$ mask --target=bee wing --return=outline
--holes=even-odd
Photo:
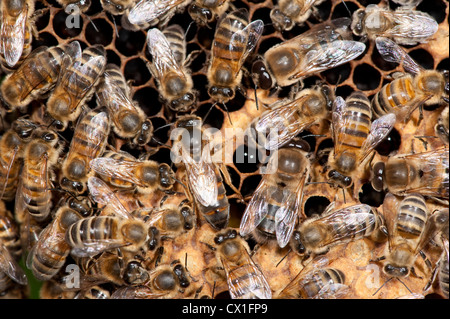
[[[167,293],[157,293],[153,291],[147,286],[140,285],[142,286],[124,286],[117,289],[111,294],[111,299],[156,299],[167,295]]]
[[[351,290],[349,286],[343,284],[335,283],[329,283],[325,285],[324,285],[317,294],[314,298],[315,299],[341,299],[347,295]]]
[[[347,108],[346,102],[342,97],[338,96],[333,102],[332,117],[332,126],[331,124],[332,137],[334,144],[334,156],[336,156],[341,148],[342,142],[338,138],[340,131],[348,125],[348,121],[349,120],[345,121],[343,116]]]
[[[260,117],[255,125],[256,130],[261,133],[267,133],[265,147],[268,150],[276,150],[296,136],[307,127],[313,124],[315,119],[307,120],[297,117],[295,121],[287,123],[287,119],[292,119],[297,111],[297,105],[302,103],[302,101],[308,98],[308,95],[303,95],[296,99],[267,112]]]
[[[428,219],[425,228],[415,249],[415,253],[417,253],[424,248],[427,243],[432,239],[443,231],[449,224],[449,213],[448,209],[446,210],[438,211],[432,214]]]
[[[362,42],[347,40],[335,40],[337,41],[322,43],[317,43],[306,51],[305,57],[303,65],[298,72],[289,77],[290,80],[299,79],[314,73],[322,72],[322,71],[330,69],[345,63],[354,59],[360,55],[365,51],[366,45]]]
[[[88,180],[87,184],[91,195],[96,202],[103,205],[112,207],[115,213],[124,218],[133,219],[133,216],[126,209],[120,201],[116,195],[107,184],[97,177],[91,176]]]
[[[105,71],[103,75],[103,81],[102,90],[97,90],[96,95],[105,101],[110,101],[106,105],[112,116],[113,115],[117,114],[119,110],[123,108],[129,110],[134,113],[138,112],[135,106],[128,95],[128,93],[119,86],[115,84],[109,72]]]
[[[392,193],[388,193],[385,197],[383,204],[383,216],[385,221],[385,225],[388,236],[388,240],[389,248],[393,247],[392,246],[392,239],[397,236],[397,231],[396,227],[397,213],[399,208],[399,204],[400,204],[398,200]]]
[[[252,299],[272,299],[272,292],[268,283],[265,277],[261,271],[253,261],[245,249],[245,258],[241,265],[237,266],[229,262],[225,259],[221,258],[223,266],[227,275],[227,282],[230,294],[232,299],[240,299],[247,298],[250,294]]]
[[[16,282],[22,285],[27,285],[28,283],[27,276],[23,270],[11,255],[6,247],[2,244],[0,244],[0,271],[8,275],[12,279]]]
[[[284,204],[279,208],[275,214],[275,225],[277,241],[279,246],[283,248],[289,243],[292,233],[296,224],[297,218],[300,212],[302,200],[304,184],[307,176],[306,171],[301,178],[295,191],[293,192],[286,190],[283,191],[283,200],[280,202]]]
[[[361,163],[373,150],[390,132],[394,126],[396,121],[396,117],[394,113],[389,113],[373,121],[370,128],[370,131],[366,139],[363,143],[361,147],[360,158]]]
[[[132,161],[118,160],[113,158],[99,157],[91,160],[90,165],[93,170],[98,174],[113,178],[116,178],[120,180],[130,182],[140,186],[142,185],[141,179],[137,177],[135,173],[138,168],[140,163],[136,161]]]
[[[261,222],[268,214],[268,200],[271,196],[277,190],[273,187],[269,186],[264,178],[258,186],[245,210],[240,223],[240,236],[246,236],[252,232]]]
[[[0,185],[0,199],[2,199],[7,185],[11,168],[16,158],[18,151],[18,147],[16,147],[12,150],[8,152],[11,154],[5,157],[10,159],[9,163],[8,163],[1,161],[0,164],[2,167],[2,172],[6,172],[6,176],[1,176],[4,180],[3,185]]]
[[[295,37],[287,42],[294,43],[298,43],[298,44],[302,50],[307,50],[312,47],[317,45],[319,43],[323,43],[332,42],[339,39],[342,40],[352,40],[352,33],[350,29],[351,19],[344,17],[321,23],[316,25],[312,27],[307,31],[296,37]]]
[[[180,76],[184,78],[186,77],[183,71],[176,61],[175,57],[168,41],[165,35],[161,31],[156,28],[149,30],[147,34],[147,43],[148,49],[153,58],[153,64],[155,67],[157,72],[157,76],[159,80],[163,80],[164,76],[167,71],[174,71]]]
[[[304,14],[312,8],[316,2],[320,2],[320,0],[304,0],[303,5],[303,6],[300,11],[298,16],[304,15]]]
[[[21,11],[19,15],[13,19],[9,18],[5,12],[2,12],[0,21],[3,21],[0,25],[0,54],[4,55],[6,63],[11,67],[14,67],[22,55],[24,44],[26,28],[26,22],[28,13],[28,9]]]
[[[406,71],[413,74],[418,74],[425,69],[415,62],[404,49],[400,47],[397,43],[390,39],[383,37],[376,37],[376,46],[381,56],[388,62],[396,63],[401,65]]]
[[[75,247],[71,249],[71,255],[79,257],[92,257],[106,251],[127,246],[128,244],[120,240],[116,239],[96,239],[95,241],[89,242],[84,242],[82,247]]]
[[[129,11],[128,19],[130,23],[140,25],[138,24],[148,23],[158,18],[177,6],[187,0],[141,0]]]

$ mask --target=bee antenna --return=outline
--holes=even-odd
[[[397,280],[401,282],[409,292],[410,294],[414,294],[413,293],[409,288],[401,279],[397,277]]]
[[[388,282],[394,278],[395,277],[392,277],[390,278],[383,283],[374,293],[372,296],[376,295]]]
[[[257,95],[257,84],[255,84],[254,93],[255,99],[256,109],[259,110],[258,100]]]
[[[65,189],[59,188],[47,188],[47,190],[49,190],[63,192],[68,194],[72,197],[77,200],[79,200],[78,197],[78,196],[71,192]]]
[[[210,108],[203,119],[203,122],[205,122],[207,117],[208,117],[212,109],[216,104],[217,106],[217,102],[213,103],[215,104],[212,104]]]
[[[214,299],[215,288],[216,286],[216,282],[214,279],[214,283],[213,286],[211,299]]]
[[[346,1],[342,0],[341,1],[345,7],[348,13],[349,13],[349,16],[351,19],[352,15],[352,14],[345,2]]]
[[[110,14],[112,18],[114,26],[115,32],[115,33],[118,39],[120,37],[118,31],[114,15]]]
[[[170,148],[170,146],[160,141],[156,138],[153,136],[152,136],[151,140],[162,146],[166,146],[166,147]]]
[[[182,182],[179,180],[175,178],[173,178],[175,181],[182,185],[182,187],[186,189],[187,190],[188,189],[186,185]]]
[[[169,123],[159,127],[154,130],[153,133],[154,133],[163,128],[173,125],[175,123],[171,122],[173,123]]]
[[[190,29],[192,25],[195,21],[193,19],[190,24],[188,26],[185,32],[184,37],[186,40],[189,30],[190,32]]]
[[[276,265],[275,267],[279,267],[277,266],[289,255],[292,250],[291,247],[289,250],[282,258]]]
[[[93,21],[89,16],[90,15],[86,15],[86,16],[96,31],[97,32],[99,32],[98,28],[96,26]]]
[[[222,103],[227,113],[228,118],[231,125],[233,126],[233,125],[229,112],[227,107],[225,103]]]

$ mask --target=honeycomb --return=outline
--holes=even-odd
[[[146,152],[153,152],[149,159],[170,164],[170,125],[179,116],[164,106],[158,94],[157,84],[145,64],[151,59],[145,43],[146,31],[129,31],[121,26],[121,18],[104,12],[99,1],[94,0],[88,10],[81,14],[80,28],[66,28],[68,15],[56,0],[36,1],[36,9],[45,9],[36,22],[39,37],[33,39],[33,49],[43,45],[50,46],[78,40],[83,48],[96,44],[104,45],[108,63],[117,64],[132,87],[133,97],[151,120],[159,143],[151,142],[142,149],[132,149],[117,137],[109,138],[111,144],[136,156]],[[288,95],[290,88],[285,88],[276,95],[270,95],[264,90],[256,90],[249,74],[245,73],[243,84],[246,97],[238,92],[235,98],[226,104],[227,109],[211,100],[207,91],[207,61],[215,30],[215,22],[209,27],[197,27],[185,9],[171,17],[169,24],[179,24],[186,31],[187,51],[200,50],[190,65],[195,88],[199,91],[196,114],[203,118],[205,126],[216,128],[223,134],[227,128],[237,127],[245,129],[250,121],[264,112],[264,107],[256,108],[255,93],[260,105],[268,104]],[[419,256],[416,267],[417,277],[409,276],[402,281],[383,278],[376,284],[368,285],[375,273],[382,271],[373,260],[382,255],[386,244],[362,239],[334,247],[325,255],[328,265],[343,271],[351,291],[347,298],[371,299],[375,298],[392,299],[416,294],[426,298],[444,298],[436,282],[425,293],[421,290],[428,282],[431,274]],[[216,256],[213,239],[217,232],[198,216],[198,224],[195,229],[164,242],[164,251],[158,261],[158,265],[167,265],[176,259],[185,266],[191,279],[191,287],[170,297],[175,298],[190,298],[195,297],[230,298],[225,273]],[[369,183],[356,185],[357,201],[348,190],[336,189],[327,184],[322,170],[324,162],[318,155],[333,146],[328,123],[323,123],[299,134],[308,143],[317,160],[312,162],[312,170],[315,182],[304,187],[302,218],[322,213],[329,203],[335,202],[337,206],[349,204],[356,201],[383,209],[384,192],[375,192]],[[334,89],[337,96],[347,97],[354,91],[361,90],[371,99],[389,79],[389,73],[402,70],[401,66],[386,62],[381,58],[372,41],[368,41],[366,51],[358,58],[335,68],[314,75],[304,80],[304,86],[309,87],[320,81],[329,85]],[[276,1],[268,0],[235,0],[231,5],[236,8],[248,8],[251,20],[262,19],[266,24],[263,34],[255,49],[255,55],[261,55],[273,45],[294,37],[320,22],[341,17],[349,17],[350,13],[371,4],[384,4],[379,0],[326,0],[317,6],[318,15],[312,15],[303,26],[295,26],[291,31],[277,32],[270,23],[269,13]],[[440,147],[440,140],[417,137],[434,135],[434,127],[443,106],[429,106],[424,109],[425,120],[418,124],[416,111],[408,124],[397,123],[385,142],[378,147],[374,160],[387,158],[388,154],[418,152]],[[226,165],[234,186],[241,192],[243,199],[225,184],[230,206],[230,221],[228,226],[237,230],[244,210],[262,177],[259,170],[261,165],[245,144],[234,145],[233,162]],[[274,295],[291,282],[306,265],[296,254],[271,243],[257,245],[251,238],[241,241],[266,278]],[[405,48],[412,58],[427,69],[449,70],[449,2],[444,0],[425,0],[416,8],[430,14],[440,24],[436,35],[426,43]],[[46,282],[38,282],[28,272],[29,286],[15,285],[2,293],[1,298],[73,298],[77,292],[64,290],[56,278]],[[21,112],[7,112],[2,108],[1,133],[5,132],[16,118],[23,116]],[[431,244],[426,247],[426,255],[434,266],[438,260],[442,250]],[[153,196],[129,195],[146,205],[157,205],[163,194]],[[40,111],[45,101],[34,101],[28,109],[28,114]],[[443,208],[447,205],[429,200],[427,204],[430,211]],[[154,268],[156,255],[153,253],[146,258],[149,272]],[[99,285],[112,293],[119,287],[109,282]],[[72,138],[73,126],[61,134],[68,142]],[[6,210],[14,211],[14,201],[5,202]],[[236,154],[245,153],[244,161],[236,161]],[[96,106],[94,97],[87,105],[92,108]],[[250,71],[252,56],[244,66]],[[56,191],[52,197],[56,204],[59,195]],[[398,5],[389,0],[390,8],[395,9]]]

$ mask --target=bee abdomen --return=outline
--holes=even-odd
[[[428,216],[428,211],[424,200],[422,196],[418,195],[410,195],[404,199],[400,205],[397,220],[397,229],[401,236],[407,238],[416,238],[420,236],[424,229]]]
[[[396,113],[398,110],[400,108],[412,100],[416,95],[414,90],[412,81],[410,77],[404,77],[402,78],[396,79],[382,87],[380,91],[376,93],[372,101],[372,105],[375,117],[379,117],[385,114],[392,113]]]
[[[300,289],[300,296],[305,299],[315,298],[326,285],[341,284],[345,283],[345,276],[343,272],[337,269],[331,268],[327,268],[325,269],[321,269],[317,271],[313,274],[310,280],[303,285]]]

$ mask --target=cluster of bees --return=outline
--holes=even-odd
[[[23,297],[29,279],[19,264],[20,258],[35,278],[43,282],[40,293],[41,298],[213,298],[227,290],[231,298],[361,298],[356,277],[334,263],[348,255],[348,247],[358,242],[375,249],[366,264],[380,268],[381,284],[370,292],[381,298],[388,285],[398,281],[408,291],[395,297],[422,298],[431,290],[448,299],[448,235],[449,163],[448,136],[449,70],[424,69],[403,48],[428,42],[438,30],[438,23],[428,14],[415,9],[421,0],[397,0],[398,8],[372,4],[341,17],[314,24],[307,30],[256,55],[256,49],[269,21],[251,20],[249,11],[230,0],[99,0],[103,9],[126,30],[146,32],[147,66],[155,82],[165,112],[172,115],[170,146],[159,141],[151,119],[134,99],[132,89],[119,66],[108,61],[104,45],[96,44],[82,48],[81,42],[69,40],[56,46],[32,48],[32,37],[38,37],[34,24],[45,9],[35,10],[35,0],[3,0],[0,5],[0,64],[5,75],[0,85],[3,130],[0,140],[0,293],[6,298]],[[216,27],[205,67],[208,97],[228,113],[229,128],[234,126],[227,105],[241,93],[251,105],[250,120],[239,123],[246,132],[246,145],[269,155],[262,179],[248,199],[241,195],[224,163],[214,161],[205,119],[197,114],[199,91],[188,66],[199,52],[187,52],[186,31],[180,25],[169,23],[173,17],[186,11],[198,28]],[[336,95],[335,88],[320,81],[307,88],[302,80],[362,57],[369,43],[373,43],[384,61],[399,64],[404,72],[396,72],[370,99],[363,91],[354,91],[345,98]],[[289,31],[316,15],[322,0],[279,0],[270,12],[271,26],[280,32]],[[377,151],[395,127],[415,127],[409,152],[380,155]],[[307,217],[304,211],[305,194],[320,194],[322,189],[333,190],[334,200],[319,214]],[[225,184],[229,186],[244,206],[236,228],[230,224],[230,205]],[[360,201],[361,186],[367,183],[384,197],[380,208]],[[332,147],[316,151],[301,135],[309,129],[309,138],[331,137]],[[160,147],[170,148],[174,166],[150,159]],[[75,5],[83,16],[92,1],[56,0],[65,9]],[[290,91],[284,98],[281,93],[287,87]],[[280,278],[283,272],[289,273],[287,280]],[[432,112],[433,123],[425,116]]]

